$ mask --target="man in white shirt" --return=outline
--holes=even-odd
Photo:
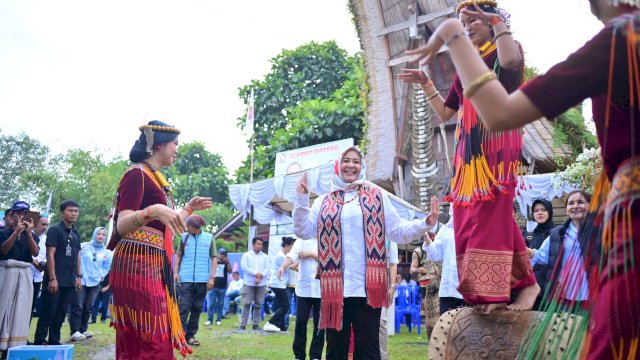
[[[423,250],[431,261],[442,261],[442,272],[439,290],[440,310],[440,315],[451,309],[464,306],[463,297],[457,290],[459,283],[456,258],[455,243],[453,224],[453,217],[452,208],[449,209],[450,219],[440,230],[433,241],[430,240],[429,236],[425,236],[425,240],[422,246]]]
[[[321,304],[320,287],[320,280],[316,278],[318,263],[318,240],[314,238],[309,240],[297,239],[279,270],[279,277],[290,266],[297,261],[301,261],[298,267],[299,274],[297,283],[295,288],[296,296],[296,324],[293,345],[293,350],[295,359],[306,359],[307,325],[309,318],[310,312],[313,311],[313,328],[311,344],[309,350],[309,359],[322,359],[325,334],[324,330],[318,331]]]
[[[261,310],[267,291],[267,282],[269,278],[271,265],[269,257],[262,252],[263,240],[257,237],[252,240],[252,249],[244,254],[241,259],[241,266],[244,273],[243,300],[243,308],[239,330],[245,330],[248,320],[250,308],[253,302],[253,330],[260,330],[259,324],[261,316]]]
[[[36,302],[40,293],[41,286],[43,279],[43,273],[45,269],[46,261],[46,234],[49,224],[48,217],[41,216],[33,231],[39,236],[39,251],[37,256],[32,257],[33,259],[31,266],[33,277],[33,297],[31,311],[31,318],[36,306]]]
[[[236,305],[236,311],[240,312],[239,306],[241,297],[240,296],[244,283],[243,279],[241,279],[238,271],[234,271],[232,274],[232,279],[229,284],[226,292],[225,297],[223,308],[223,316],[229,313],[230,309],[230,304],[232,300]]]

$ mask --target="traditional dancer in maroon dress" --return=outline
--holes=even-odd
[[[531,266],[525,242],[513,216],[513,203],[515,195],[516,177],[521,167],[522,129],[493,132],[484,127],[475,108],[466,95],[459,77],[455,78],[446,100],[442,98],[427,75],[420,69],[405,69],[399,76],[400,80],[421,84],[431,105],[442,121],[446,121],[458,111],[458,125],[456,131],[457,146],[454,161],[455,173],[452,181],[450,194],[445,198],[453,203],[457,261],[460,284],[458,288],[466,303],[475,304],[484,314],[510,301],[512,290],[524,289],[523,294],[539,291]],[[487,0],[462,2],[457,9],[461,20],[484,64],[491,69],[504,87],[510,92],[515,91],[524,79],[524,59],[521,47],[512,37],[495,1]],[[515,310],[529,309],[534,305],[529,296],[519,297],[509,307]]]
[[[424,47],[407,53],[424,63],[434,57],[440,47],[446,43],[465,90],[481,117],[486,127],[493,130],[515,129],[543,116],[552,119],[587,98],[592,98],[593,113],[604,164],[603,174],[591,201],[589,221],[581,227],[579,236],[590,276],[590,303],[587,311],[580,314],[590,322],[576,320],[577,326],[568,347],[550,347],[549,351],[563,352],[570,358],[576,358],[579,351],[582,357],[590,359],[634,359],[638,357],[640,338],[640,270],[636,260],[640,258],[640,158],[637,148],[638,130],[640,126],[640,72],[638,46],[640,35],[640,0],[590,0],[592,12],[605,24],[605,28],[565,61],[554,66],[544,75],[534,79],[519,90],[509,94],[494,77],[483,61],[479,58],[459,21],[447,20],[440,25]],[[534,334],[522,349],[523,358],[553,357],[550,353],[540,354],[541,342],[553,341],[561,336],[544,335],[545,328]],[[552,295],[565,290],[559,287],[551,290]]]
[[[207,209],[211,206],[211,198],[196,197],[178,211],[174,210],[174,205],[169,185],[160,171],[161,167],[170,166],[176,158],[179,129],[156,120],[140,127],[142,133],[130,152],[130,159],[133,164],[125,173],[120,182],[115,199],[114,228],[109,246],[114,252],[110,281],[113,297],[111,307],[112,325],[116,330],[116,359],[174,359],[173,348],[178,349],[184,356],[192,350],[187,346],[180,321],[171,267],[173,255],[173,235],[185,232],[184,219],[195,210]]]

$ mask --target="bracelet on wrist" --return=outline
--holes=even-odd
[[[494,44],[497,40],[499,38],[505,35],[512,35],[512,32],[509,30],[504,30],[498,33],[494,36],[493,40]]]
[[[55,279],[57,278],[52,278],[47,281],[49,282],[57,280]]]
[[[426,100],[429,101],[430,101],[436,98],[440,93],[441,92],[437,91],[427,97]]]
[[[186,211],[189,216],[191,216],[193,214],[194,210],[192,209],[190,209],[185,206],[181,208]]]
[[[455,34],[450,38],[448,40],[444,40],[443,38],[444,44],[445,46],[449,47],[450,44],[455,40],[463,36],[467,36],[467,35],[466,31],[462,31],[460,32]]]
[[[150,214],[148,208],[146,208],[142,210],[144,220],[148,222],[149,221],[157,219],[157,218],[154,219]]]
[[[135,211],[133,214],[133,220],[134,224],[138,227],[142,227],[144,225],[140,223],[137,218],[137,213],[138,215],[139,211]]]
[[[488,71],[480,76],[473,80],[469,86],[463,90],[463,96],[469,100],[475,93],[478,90],[487,83],[493,80],[498,79],[496,73],[492,71]]]
[[[502,18],[500,16],[496,15],[492,17],[490,21],[491,26],[495,26],[502,21]]]

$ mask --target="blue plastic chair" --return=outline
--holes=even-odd
[[[420,306],[421,300],[419,293],[419,289],[415,286],[399,285],[396,290],[398,302],[395,308],[395,331],[400,334],[401,323],[407,318],[406,324],[410,333],[415,325],[416,328],[419,335],[421,331]]]

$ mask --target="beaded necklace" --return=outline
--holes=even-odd
[[[346,201],[341,197],[337,195],[337,191],[332,193],[331,195],[333,200],[340,205],[344,205],[349,203],[353,201],[359,197],[363,189],[363,187],[362,186],[358,186],[358,190],[356,194],[350,199]]]
[[[166,201],[166,205],[173,209],[174,205],[172,195],[172,190],[167,180],[159,170],[152,166],[146,161],[142,161],[143,167],[143,171],[149,175],[154,181],[162,190]]]

